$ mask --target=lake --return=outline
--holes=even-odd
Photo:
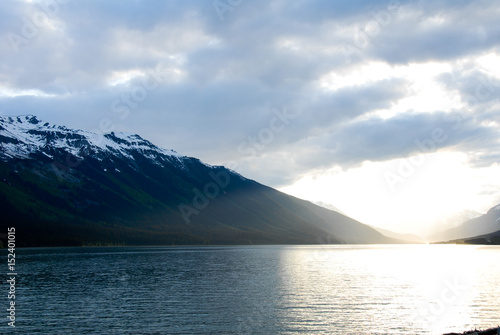
[[[468,330],[475,327],[485,328],[500,325],[500,246],[418,245],[330,245],[324,246],[129,247],[16,249],[16,332],[22,334],[319,334],[440,334],[444,332]],[[4,315],[0,333],[15,332],[7,326],[6,311]],[[7,308],[8,284],[0,302]],[[2,258],[7,265],[5,249]]]

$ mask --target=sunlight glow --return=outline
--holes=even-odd
[[[37,89],[14,89],[0,86],[0,97],[6,97],[11,98],[25,96],[44,97],[55,97],[58,95],[53,94],[49,94]]]
[[[125,84],[129,82],[133,79],[144,75],[144,71],[138,70],[132,69],[134,70],[122,71],[117,71],[113,72],[108,80],[110,86],[114,86],[121,85]]]
[[[320,201],[332,204],[351,217],[365,223],[402,233],[413,232],[425,235],[432,231],[434,225],[460,211],[467,209],[484,212],[494,205],[490,194],[486,195],[481,191],[486,187],[500,187],[500,167],[497,163],[489,167],[477,168],[470,166],[468,158],[465,154],[454,152],[440,152],[382,162],[366,162],[360,167],[344,171],[338,167],[305,176],[293,184],[279,189],[286,193],[316,202]],[[498,191],[495,198],[500,198]]]
[[[407,96],[398,101],[395,101],[393,107],[389,110],[376,111],[374,114],[383,118],[389,118],[401,112],[412,110],[429,113],[438,110],[450,110],[458,106],[460,102],[460,98],[447,90],[439,84],[436,77],[444,73],[452,72],[452,68],[449,64],[433,62],[425,63],[412,63],[405,66],[392,66],[383,62],[370,62],[346,74],[332,72],[325,75],[320,78],[319,83],[320,88],[327,91],[335,91],[345,87],[360,86],[367,84],[384,80],[403,80],[406,84],[407,91]]]
[[[490,53],[486,55],[478,58],[477,62],[482,69],[485,74],[499,78],[500,78],[500,67],[498,66],[500,63],[500,55],[499,55],[495,53]]]
[[[370,62],[365,65],[361,66],[354,70],[349,71],[347,74],[334,72],[331,72],[321,77],[319,81],[320,87],[325,90],[334,91],[346,87],[362,85],[368,82],[374,82],[390,78],[396,76],[395,69],[386,63],[382,62]]]

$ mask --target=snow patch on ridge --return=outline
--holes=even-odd
[[[39,120],[35,115],[22,115],[24,116],[10,117],[0,116],[0,159],[7,160],[13,158],[28,159],[31,153],[41,152],[50,158],[51,155],[44,153],[43,149],[47,147],[64,150],[77,157],[84,158],[86,152],[98,159],[102,160],[102,154],[120,155],[133,160],[133,153],[139,153],[157,164],[162,165],[158,160],[162,156],[167,156],[176,161],[180,167],[185,168],[184,159],[188,158],[172,150],[160,148],[136,134],[117,132],[101,134],[80,130],[74,130],[61,126],[51,125]]]

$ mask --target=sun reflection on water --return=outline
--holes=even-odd
[[[283,319],[291,322],[285,326],[298,331],[306,327],[308,331],[341,328],[347,324],[361,330],[361,334],[408,334],[401,329],[402,322],[406,329],[410,324],[418,334],[442,334],[448,331],[462,331],[481,326],[486,327],[488,322],[499,322],[492,319],[495,313],[478,307],[478,302],[482,301],[482,305],[492,303],[483,300],[492,298],[487,292],[495,291],[498,300],[499,294],[491,270],[500,275],[500,267],[492,262],[492,257],[481,257],[490,250],[484,247],[456,245],[416,245],[412,246],[316,246],[295,248],[283,251],[280,258],[283,283]]]

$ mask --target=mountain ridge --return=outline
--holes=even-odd
[[[135,244],[280,244],[351,243],[394,243],[399,241],[387,237],[370,227],[341,214],[290,196],[246,178],[224,167],[206,164],[195,158],[183,156],[174,151],[160,148],[136,134],[115,133],[99,134],[49,124],[32,115],[15,117],[0,117],[0,203],[4,214],[1,220],[2,226],[16,224],[19,228],[20,245],[31,246],[64,245]]]

